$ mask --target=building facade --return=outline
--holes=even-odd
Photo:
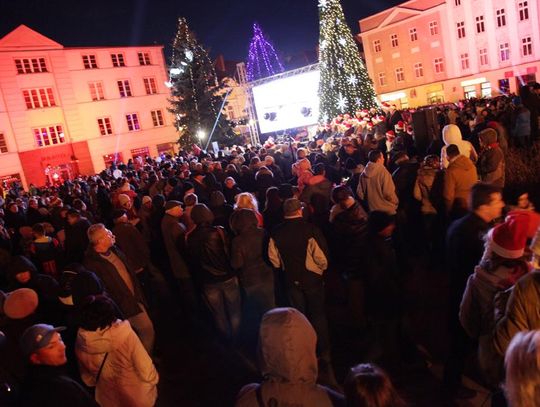
[[[167,111],[169,91],[165,84],[168,79],[162,46],[106,47],[71,48],[62,45],[22,25],[0,39],[0,180],[20,179],[26,187],[31,183],[39,186],[55,180],[71,178],[79,174],[95,174],[113,162],[126,162],[131,158],[174,151],[177,135],[173,116]]]
[[[520,86],[530,81],[536,81],[540,64],[540,30],[539,5],[537,0],[411,0],[359,21],[360,31],[359,38],[362,42],[365,54],[367,68],[381,101],[390,101],[401,107],[415,107],[434,103],[451,102],[473,97],[493,97],[501,94],[518,93]]]

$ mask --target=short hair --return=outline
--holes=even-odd
[[[37,223],[32,226],[32,232],[40,236],[45,235],[45,228],[43,224],[41,223]]]
[[[341,202],[346,201],[349,197],[353,197],[354,196],[351,189],[348,186],[344,185],[339,185],[332,190],[332,201],[337,204]]]
[[[491,184],[483,183],[477,183],[472,187],[470,195],[470,207],[471,211],[475,211],[483,205],[488,205],[492,200],[492,195],[496,193],[502,193],[502,189],[499,187]]]
[[[190,193],[191,194],[187,194],[184,198],[184,204],[187,206],[193,206],[198,203],[198,198],[196,194]]]
[[[79,217],[80,215],[80,211],[76,209],[72,208],[70,208],[67,212],[67,216],[75,217]]]
[[[446,149],[446,153],[448,157],[453,158],[459,155],[460,153],[459,148],[458,146],[454,144],[449,144]]]
[[[105,226],[103,223],[98,223],[90,226],[87,231],[87,236],[89,240],[91,245],[94,246],[96,245],[99,239],[97,237],[98,232],[107,228]]]
[[[351,368],[345,382],[344,389],[348,407],[367,407],[371,406],[384,407],[403,407],[405,404],[398,394],[386,372],[377,366],[369,363],[355,366]]]
[[[95,331],[99,329],[103,329],[108,327],[118,319],[118,308],[112,299],[104,295],[90,295],[84,299],[79,315],[79,319],[80,327],[88,331]]]
[[[368,154],[368,159],[369,161],[374,163],[378,161],[382,156],[382,152],[380,150],[374,149],[376,150],[371,150]]]
[[[505,382],[506,395],[511,406],[528,407],[533,407],[537,406],[540,399],[540,330],[525,332],[519,332],[515,335],[510,344],[505,356],[506,375]]]

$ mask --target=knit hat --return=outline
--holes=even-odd
[[[523,256],[527,240],[527,235],[529,224],[529,217],[519,212],[516,212],[506,217],[504,222],[491,229],[487,234],[486,247],[490,249],[496,254],[504,258],[511,259],[517,259]]]
[[[191,217],[193,221],[197,226],[201,224],[206,223],[212,224],[214,220],[214,216],[210,209],[204,204],[196,204],[193,208],[191,212]]]
[[[99,295],[103,293],[104,289],[100,279],[91,271],[81,271],[74,277],[71,283],[71,292],[74,305],[79,305],[83,302],[86,297],[93,295]]]
[[[147,203],[151,203],[152,202],[152,198],[151,197],[146,195],[142,199],[142,203],[143,205]]]
[[[176,207],[181,206],[181,202],[180,202],[176,200],[169,200],[171,201],[167,201],[164,207],[165,211],[167,211]]]
[[[4,303],[3,311],[6,316],[12,319],[23,319],[34,313],[38,306],[38,295],[34,290],[27,288],[20,288],[7,294],[7,297]]]
[[[124,194],[119,194],[118,197],[118,201],[120,205],[124,206],[126,203],[131,202],[131,200],[128,195]]]

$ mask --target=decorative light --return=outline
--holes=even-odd
[[[340,93],[338,97],[337,105],[338,109],[342,112],[344,112],[347,106],[347,99]]]
[[[358,79],[354,75],[350,75],[347,80],[348,84],[354,86],[358,83]]]
[[[171,76],[173,76],[180,75],[183,71],[183,69],[179,68],[171,68],[169,72]]]
[[[321,8],[325,8],[327,5],[327,0],[319,0],[318,7]]]
[[[254,34],[249,49],[247,67],[247,77],[249,81],[274,75],[278,72],[283,72],[284,68],[279,59],[272,45],[265,38],[260,26],[256,23],[254,23],[253,28]]]
[[[194,58],[193,52],[190,50],[186,50],[185,53],[186,58],[187,58],[189,62],[193,61],[193,56]]]
[[[339,44],[343,46],[347,45],[346,44],[346,39],[344,38],[340,38],[338,41]]]
[[[168,81],[165,81],[164,84],[167,88],[172,88],[173,86],[172,82]]]
[[[199,140],[200,140],[204,139],[205,135],[205,133],[201,130],[199,130],[196,135]]]

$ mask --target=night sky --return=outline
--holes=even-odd
[[[0,36],[4,35],[22,23],[66,46],[161,44],[166,45],[166,57],[176,29],[177,16],[185,16],[191,29],[211,52],[212,56],[223,54],[227,60],[246,60],[252,33],[252,23],[257,20],[280,54],[290,55],[315,49],[318,39],[318,15],[317,0],[262,0],[256,1],[206,0],[0,0]],[[405,0],[341,0],[345,14],[354,35],[359,32],[358,20],[400,3]]]

